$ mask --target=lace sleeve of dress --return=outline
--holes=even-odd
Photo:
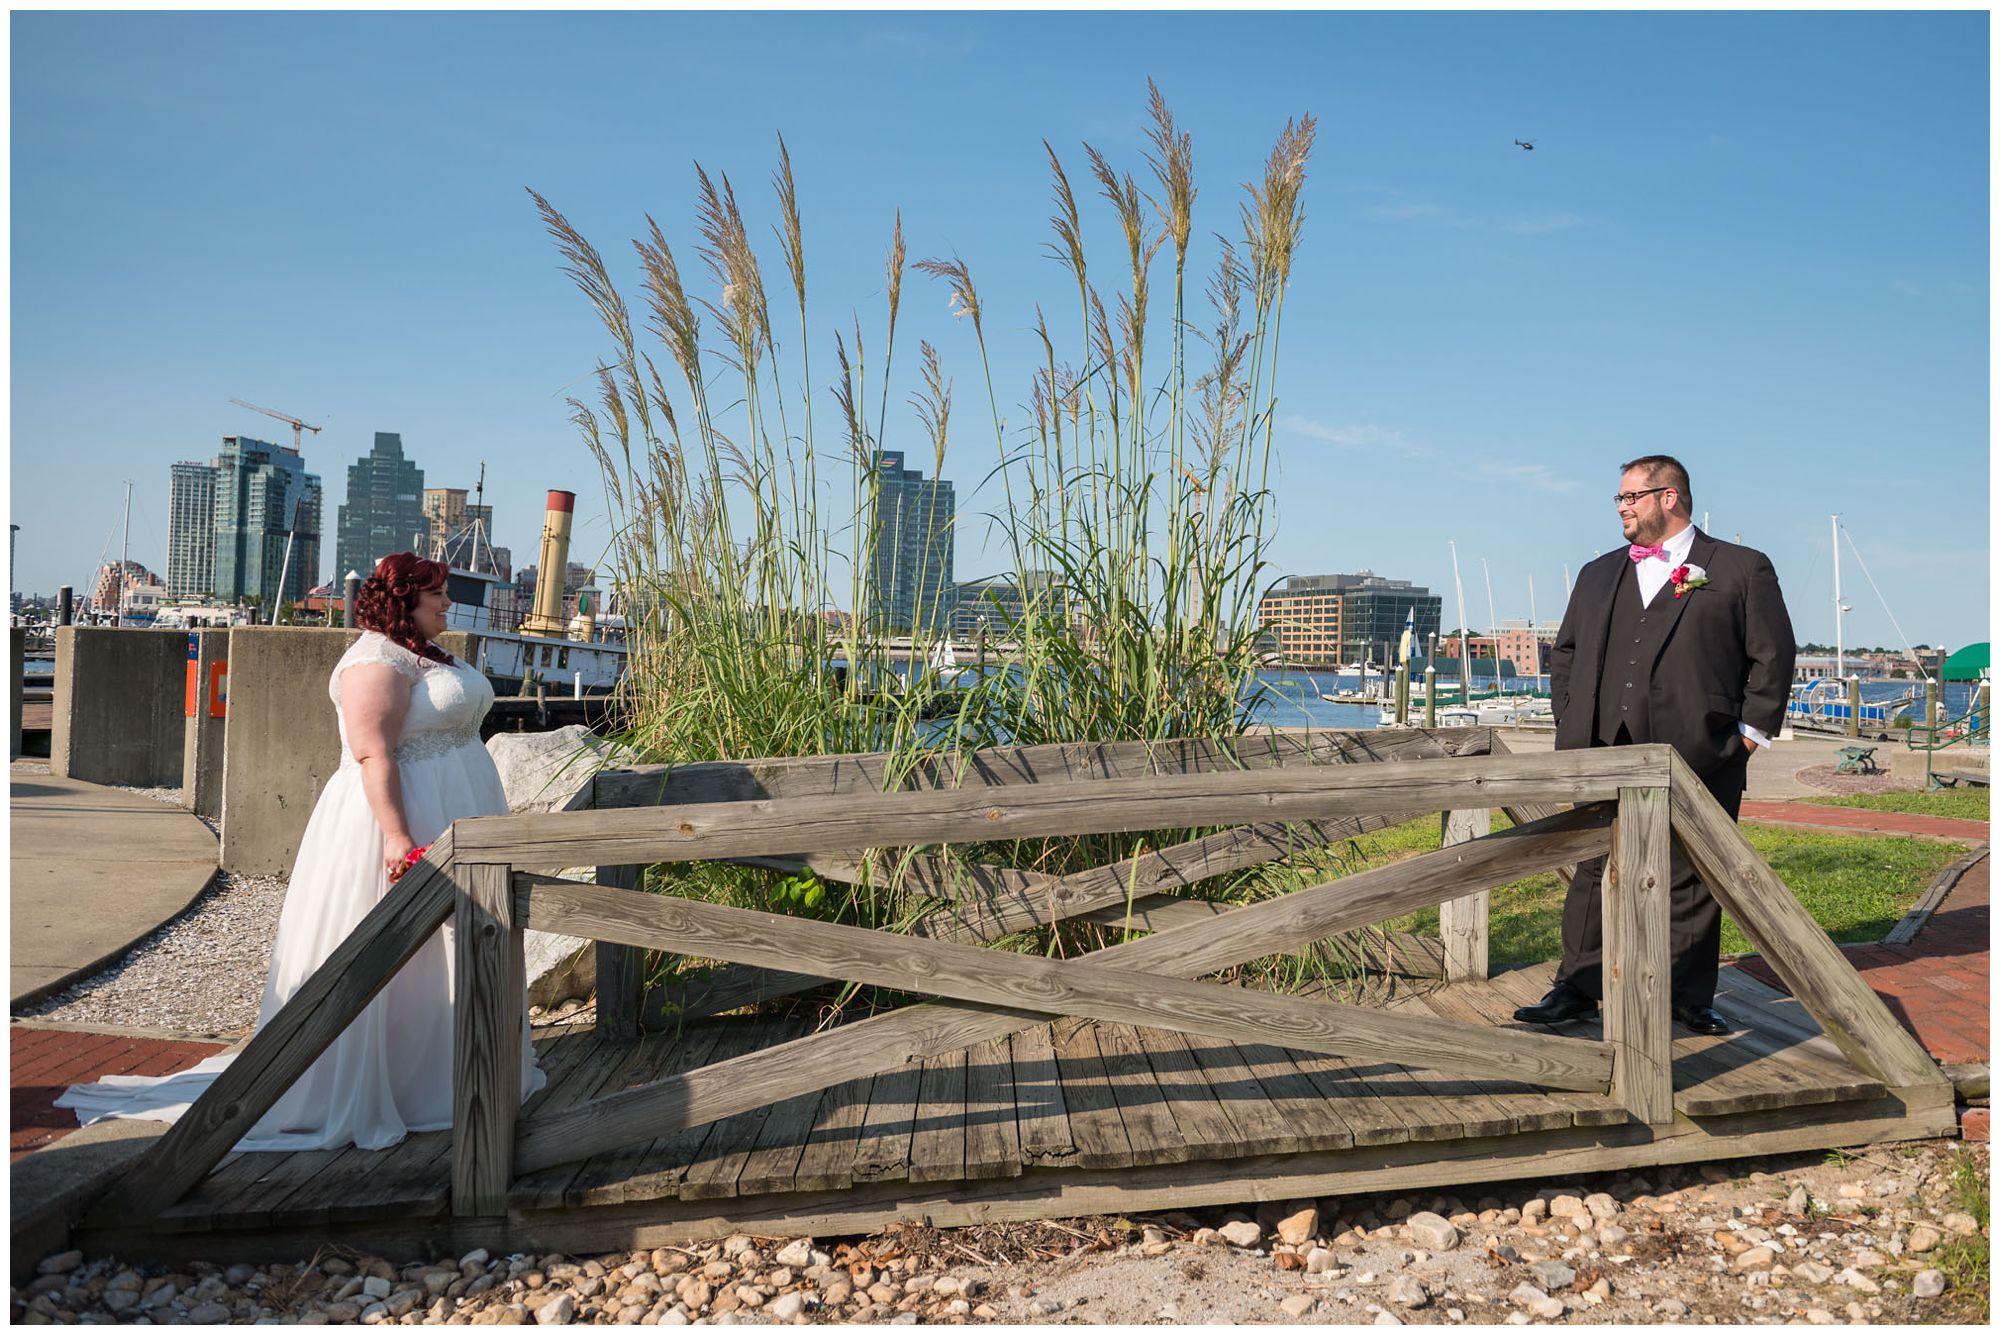
[[[349,648],[336,665],[329,680],[328,695],[337,706],[341,703],[341,679],[346,670],[357,665],[372,664],[389,666],[413,683],[422,673],[417,656],[379,633],[370,631],[365,633]]]

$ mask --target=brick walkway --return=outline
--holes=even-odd
[[[1828,806],[1806,802],[1744,801],[1740,817],[1745,821],[1807,826],[1891,835],[1943,838],[1970,843],[1987,843],[1989,822]]]
[[[74,1113],[52,1106],[67,1086],[109,1075],[164,1075],[184,1070],[227,1045],[215,1043],[167,1040],[74,1030],[40,1028],[16,1024],[10,1026],[10,1160],[40,1148],[77,1129]]]
[[[1910,943],[1903,945],[1870,944],[1842,946],[1842,951],[1896,1017],[1940,1063],[1987,1063],[1990,1051],[1990,856],[1968,869]],[[1987,843],[1987,823],[1802,804],[1744,803],[1743,818],[1904,835],[1940,835],[1977,844]],[[1761,958],[1750,958],[1736,965],[1774,987],[1784,987]],[[1968,1139],[1986,1139],[1986,1110],[1972,1110],[1963,1124]]]

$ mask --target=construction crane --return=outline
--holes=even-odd
[[[321,426],[308,424],[297,418],[232,397],[231,403],[286,422],[292,426],[294,433],[294,451],[301,449],[302,430],[310,430],[316,434],[323,430]]]
[[[271,601],[271,624],[277,624],[284,599],[284,592],[288,582],[292,555],[297,533],[298,510],[303,494],[293,496],[288,524],[287,540],[276,595]],[[322,430],[321,426],[309,424],[298,418],[238,399],[232,398],[231,403],[288,423],[293,427],[295,454],[301,450],[302,431],[309,430],[317,434]]]

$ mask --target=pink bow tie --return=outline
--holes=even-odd
[[[1637,544],[1632,544],[1629,550],[1630,558],[1635,564],[1649,557],[1666,560],[1667,552],[1664,545],[1644,546]]]

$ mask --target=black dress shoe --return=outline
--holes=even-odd
[[[1727,1034],[1731,1031],[1731,1027],[1725,1018],[1714,1008],[1707,1006],[1675,1006],[1672,1010],[1672,1017],[1674,1021],[1696,1034],[1712,1036]]]
[[[1517,1009],[1513,1014],[1514,1019],[1521,1022],[1544,1025],[1594,1017],[1599,1009],[1598,1002],[1567,983],[1557,983],[1539,1003]]]

